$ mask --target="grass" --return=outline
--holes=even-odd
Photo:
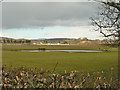
[[[68,46],[48,46],[24,45],[3,45],[2,52],[2,62],[3,66],[6,65],[2,70],[3,70],[2,75],[2,85],[4,88],[9,87],[15,87],[19,88],[23,87],[32,88],[61,88],[59,87],[66,88],[75,88],[73,87],[82,88],[118,88],[119,84],[118,83],[118,49],[116,48],[112,48],[95,45],[96,46],[87,45],[89,46],[80,46],[76,45]],[[107,52],[71,52],[73,53],[67,52],[22,52],[18,50],[20,50],[39,49],[37,48],[56,49],[66,49],[87,50],[102,50],[109,49],[109,51]],[[18,85],[17,81],[18,82],[20,83]],[[64,71],[66,70],[67,72]]]
[[[60,49],[58,50],[64,49],[68,49],[73,50],[71,49],[76,50],[82,50],[80,49],[88,50],[92,50],[90,49],[95,50],[99,48],[97,47],[105,48],[100,46],[101,45],[33,45],[25,44],[27,45],[15,44],[14,45],[12,44],[13,45],[9,44],[5,45],[5,43],[2,48],[4,49],[2,50],[24,50],[22,49],[27,50],[38,50],[38,48],[43,48],[55,50],[56,49]]]
[[[110,68],[114,67],[117,74],[118,60],[118,55],[117,48],[112,48],[112,51],[110,52],[104,52],[90,53],[84,52],[86,53],[78,53],[60,52],[21,52],[16,50],[27,49],[36,49],[39,47],[44,47],[48,49],[93,49],[97,50],[99,48],[96,46],[88,46],[90,47],[82,46],[44,46],[26,45],[21,46],[17,45],[12,46],[10,45],[3,45],[2,59],[2,63],[7,65],[8,67],[12,65],[12,66],[17,67],[25,66],[27,68],[37,68],[37,70],[43,69],[52,71],[57,63],[58,63],[57,67],[56,68],[56,72],[64,72],[65,69],[68,73],[69,72],[73,70],[77,70],[80,72],[94,72],[103,70],[108,71],[109,71]],[[102,46],[101,48],[103,48]]]

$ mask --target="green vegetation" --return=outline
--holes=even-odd
[[[26,43],[31,43],[31,40],[26,40]]]
[[[107,49],[111,49],[111,48],[107,46],[93,45],[33,45],[25,44],[27,45],[23,44],[11,44],[13,45],[9,44],[4,45],[6,44],[4,44],[2,48],[4,50],[38,50],[38,48],[45,48],[49,50],[52,49],[53,50],[57,50],[55,49],[60,50],[66,50],[64,49],[69,50],[67,49],[72,50],[100,50]]]
[[[64,41],[63,44],[68,44],[68,42],[66,41]]]
[[[38,47],[44,47],[48,49],[94,49],[98,50],[98,49],[97,45],[96,47],[88,46],[90,47],[84,46],[37,46],[33,45],[31,46],[25,45],[19,46],[21,45],[3,45],[2,59],[2,63],[7,65],[8,67],[12,65],[12,66],[17,67],[25,66],[27,68],[37,68],[37,70],[43,69],[52,71],[57,63],[58,63],[57,67],[56,68],[56,72],[64,72],[65,69],[68,73],[69,72],[73,70],[77,70],[81,72],[94,72],[103,70],[107,71],[111,68],[113,67],[115,70],[117,75],[118,59],[118,55],[117,48],[112,48],[110,52],[106,52],[88,53],[78,53],[60,52],[21,52],[16,50],[25,49],[38,49]],[[99,47],[102,48],[104,47]]]
[[[50,46],[45,45],[47,46],[40,45],[42,46],[34,45],[11,45],[7,44],[9,45],[3,45],[2,57],[3,69],[4,71],[1,73],[3,74],[2,79],[3,84],[2,85],[5,89],[7,85],[7,87],[22,88],[20,87],[25,88],[25,87],[30,88],[75,88],[73,87],[82,88],[116,88],[119,86],[118,83],[118,49],[116,48],[112,48],[100,46],[76,46],[78,45],[70,46]],[[18,51],[24,49],[24,50],[29,49],[37,49],[43,47],[41,48],[52,49],[84,49],[101,50],[106,49],[110,51],[104,52],[98,52],[94,53],[84,52],[79,53],[77,52],[69,53],[71,52],[24,52]],[[8,67],[4,67],[5,64]],[[17,83],[18,81],[20,85]]]

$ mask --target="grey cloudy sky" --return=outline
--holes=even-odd
[[[3,3],[3,8],[2,6],[3,12],[3,28],[24,28],[31,27],[40,26],[40,27],[61,25],[62,26],[75,26],[86,25],[86,21],[88,21],[90,17],[92,17],[94,14],[96,10],[96,3],[88,3],[84,2],[70,3],[69,2],[65,3],[66,2],[60,3],[56,2],[52,3],[46,3],[38,2],[32,3],[26,2],[28,3],[22,2],[16,3]]]
[[[59,28],[58,32],[60,31],[60,27],[62,27],[62,29],[64,32],[63,27],[68,27],[67,29],[71,27],[78,27],[89,26],[90,20],[89,18],[94,16],[98,10],[97,8],[98,4],[97,3],[89,2],[53,2],[4,2],[2,5],[2,21],[3,33],[8,35],[9,36],[8,34],[12,32],[14,33],[14,31],[21,30],[21,32],[24,32],[26,28],[27,29],[33,29],[33,33],[35,28],[39,29],[42,33],[43,28],[46,28],[47,26],[47,30],[45,29],[43,30],[49,31],[48,27],[54,27],[59,26]],[[18,36],[17,31],[15,34],[11,34],[15,37],[20,36],[19,34]],[[22,37],[26,38],[22,33],[21,35],[23,35]],[[71,36],[74,37],[79,37],[77,36]],[[42,36],[46,37],[45,35]],[[41,27],[42,29],[42,30],[40,29]],[[82,30],[81,28],[80,32]],[[55,28],[54,29],[55,31]],[[71,33],[72,35],[72,32]]]

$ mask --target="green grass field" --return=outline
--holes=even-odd
[[[68,73],[69,72],[73,70],[78,70],[80,72],[93,72],[105,70],[109,70],[113,67],[117,72],[118,62],[118,53],[117,48],[112,48],[110,52],[103,52],[91,53],[83,52],[85,53],[80,53],[58,52],[21,52],[16,50],[25,49],[37,49],[39,47],[45,47],[49,49],[84,49],[98,49],[98,47],[93,47],[75,46],[40,46],[28,46],[30,47],[23,45],[25,46],[20,46],[16,45],[16,46],[7,45],[3,45],[2,59],[2,63],[8,66],[8,67],[12,65],[12,66],[17,67],[25,66],[27,68],[36,68],[38,70],[43,69],[52,71],[57,63],[58,63],[56,68],[56,72],[64,72],[65,69]]]

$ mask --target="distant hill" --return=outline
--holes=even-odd
[[[70,38],[52,38],[48,39],[44,38],[39,38],[41,39],[30,39],[33,40],[37,40],[35,41],[40,40],[54,41],[61,41],[66,40],[70,40]]]
[[[5,37],[0,37],[0,41],[4,43],[40,43],[38,44],[42,43],[46,43],[44,44],[49,43],[62,43],[60,44],[64,43],[75,44],[77,45],[82,44],[99,44],[104,42],[101,40],[96,40],[82,39],[66,38],[52,38],[48,39],[44,38],[36,39],[27,39],[21,38],[17,39]]]
[[[31,40],[37,41],[40,40],[45,40],[47,38],[41,38],[39,39],[28,39]]]
[[[53,42],[59,41],[70,40],[70,38],[52,38],[50,39],[45,39],[45,40]]]
[[[15,40],[27,40],[29,39],[20,38],[18,39],[6,37],[0,37],[0,39],[12,40],[10,39]]]
[[[20,38],[17,40],[21,39],[26,40],[36,40],[34,41],[41,40],[54,41],[59,41],[70,40],[70,38],[52,38],[48,39],[44,38],[36,39],[28,39]],[[15,38],[4,37],[0,37],[0,38],[5,39],[13,39]]]

